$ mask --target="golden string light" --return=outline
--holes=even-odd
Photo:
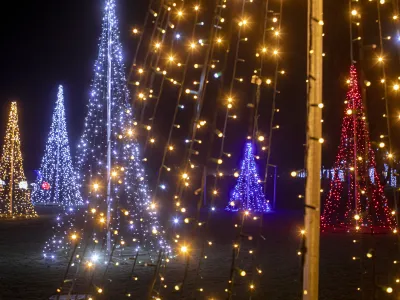
[[[195,124],[193,132],[189,135],[191,138],[187,140],[186,144],[188,145],[187,156],[185,156],[184,161],[186,161],[185,166],[183,169],[184,173],[182,174],[187,174],[186,170],[190,167],[191,168],[195,167],[191,161],[191,155],[198,152],[192,148],[195,143],[201,143],[201,140],[196,139],[196,135],[197,129],[201,129],[202,126],[204,126],[202,121],[199,120],[200,115],[198,113],[193,119]],[[202,79],[199,85],[200,90],[193,97],[196,101],[196,105],[201,107],[205,91],[205,88],[209,82]],[[195,68],[201,68],[206,71],[207,76],[211,69],[217,68],[215,64],[204,63],[203,65],[195,64]],[[180,204],[183,189],[178,187],[177,194],[179,195],[175,198],[179,201],[175,202]],[[214,32],[209,40],[215,41],[215,44],[218,44],[218,40],[213,36],[216,35],[216,29]],[[189,186],[189,181],[186,180],[190,179],[185,177],[184,186]],[[196,222],[197,226],[202,226],[203,222]],[[185,208],[181,208],[181,212],[187,211]],[[200,40],[199,43],[202,47],[204,45]],[[215,18],[215,20],[221,20],[221,18]],[[210,47],[214,47],[214,43],[213,42]],[[194,41],[192,44],[192,48],[194,48]],[[193,93],[190,90],[189,94]],[[208,61],[211,58],[207,58]],[[211,45],[206,45],[209,47]],[[198,112],[202,111],[200,109]]]
[[[174,149],[169,146],[170,144],[170,138],[166,144],[166,150],[169,149],[169,150]],[[164,158],[163,161],[161,168],[164,169],[164,168],[168,170],[169,172],[170,168],[166,167],[165,168]],[[193,138],[191,141],[193,142],[200,143],[202,142]],[[186,75],[184,75],[183,78],[182,83],[180,84],[183,88],[184,85],[183,81],[184,82]],[[195,44],[193,41],[191,47],[194,48],[196,48]],[[180,103],[179,101],[176,107],[178,108],[181,106]],[[185,212],[185,208],[181,208],[181,212]],[[199,97],[196,95],[195,95],[192,97],[196,99]],[[188,185],[190,183],[186,181],[184,185]],[[176,125],[174,124],[172,125],[176,128],[180,128],[178,126],[174,126]],[[186,67],[188,66],[187,62],[186,64],[182,64]],[[190,176],[185,176],[188,181],[189,177]],[[174,118],[174,123],[175,123],[175,116]],[[196,11],[200,9],[195,9]],[[199,223],[199,227],[200,225],[202,223]],[[183,73],[186,74],[186,71]],[[201,45],[203,44],[201,43],[200,43]],[[169,131],[172,132],[172,131],[173,130]],[[188,58],[189,60],[189,55]],[[175,202],[178,203],[180,202]],[[191,165],[193,165],[192,163]],[[158,181],[159,183],[159,180]]]
[[[388,66],[387,62],[390,58],[384,49],[383,40],[391,40],[391,36],[384,36],[382,29],[382,18],[380,6],[386,1],[376,0],[376,4],[378,15],[378,20],[373,20],[378,25],[379,33],[379,52],[375,56],[376,66],[381,69],[380,82],[383,89],[383,99],[386,103],[386,112],[383,116],[386,120],[389,140],[389,144],[391,144],[390,137],[390,124],[389,122],[390,116],[387,103],[388,100],[387,85],[390,81],[387,76],[386,69]],[[351,22],[351,26],[355,25],[362,35],[361,24],[361,15],[358,13],[358,9],[364,11],[360,8],[350,8],[350,13],[353,18],[358,18],[360,21],[355,22]],[[365,47],[362,42],[363,37],[359,36],[355,40],[350,37],[352,41],[358,41],[360,48],[360,55],[363,55],[364,47]],[[356,224],[355,228],[357,231],[361,229],[358,223],[361,219],[360,214],[356,213],[353,217]],[[391,156],[393,156],[391,146],[389,146],[390,149],[387,155],[390,166]],[[366,87],[371,87],[371,82],[367,80],[363,80]],[[384,142],[377,143],[378,147],[383,148],[386,146]],[[367,252],[366,256],[369,260],[373,256],[371,252]],[[357,115],[352,110],[345,112],[348,114],[352,114]],[[393,90],[396,91],[396,82],[393,85]],[[363,161],[363,157],[358,157],[358,161]],[[376,45],[372,45],[372,49],[376,49]],[[366,194],[366,191],[362,190],[361,194]],[[358,244],[359,240],[354,240],[353,242]],[[394,16],[398,15],[397,14],[396,10],[393,15]],[[353,261],[359,258],[353,257]],[[351,56],[353,56],[352,49],[351,47]],[[363,120],[365,120],[366,116],[363,116]],[[356,170],[352,166],[350,169]],[[359,251],[364,251],[361,247]],[[398,19],[395,16],[393,20]],[[364,64],[360,61],[361,66]],[[381,135],[381,139],[385,136]],[[393,230],[397,232],[397,229]],[[351,57],[352,61],[353,57]]]
[[[30,193],[24,171],[23,166],[23,162],[21,150],[21,144],[18,120],[17,102],[12,102],[3,145],[3,149],[0,161],[0,216],[8,218],[23,217],[29,218],[38,217],[31,201]]]
[[[188,73],[189,61],[192,56],[192,52],[190,51],[186,53],[186,58],[184,64],[183,63],[184,68],[182,72],[182,78],[180,81],[180,87],[178,93],[178,97],[174,112],[174,116],[173,116],[169,133],[167,141],[165,146],[161,164],[158,175],[156,187],[155,192],[155,197],[157,196],[159,184],[161,179],[162,172],[164,168],[168,171],[171,169],[169,168],[165,168],[165,166],[168,151],[174,150],[174,147],[170,145],[172,137],[173,131],[181,126],[176,124],[176,119],[179,111],[182,106],[181,104],[181,100],[184,90],[187,94],[187,89],[184,88],[186,77],[187,71]],[[195,40],[196,29],[198,20],[199,5],[197,5],[198,9],[194,8],[195,14],[194,19],[194,23],[191,35],[191,40]],[[180,33],[175,36],[180,38]],[[160,91],[159,98],[162,96]],[[194,42],[191,43],[195,46]]]

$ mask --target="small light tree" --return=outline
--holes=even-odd
[[[60,205],[67,207],[82,205],[83,203],[82,199],[76,179],[70,153],[70,149],[66,125],[64,102],[63,87],[59,86],[55,110],[53,115],[53,119],[40,170],[39,175],[36,181],[36,187],[32,194],[32,202],[39,204],[45,204]]]
[[[242,161],[240,173],[235,187],[232,193],[229,204],[226,209],[230,211],[234,211],[243,210],[257,212],[269,212],[271,209],[269,203],[266,201],[265,196],[260,183],[260,178],[257,172],[257,169],[253,152],[253,146],[251,142],[246,143],[244,157]]]

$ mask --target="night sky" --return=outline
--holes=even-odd
[[[97,43],[100,32],[102,0],[82,0],[57,1],[43,0],[25,2],[11,1],[3,12],[2,24],[0,31],[2,42],[0,61],[0,105],[1,109],[0,132],[2,142],[10,100],[17,100],[19,104],[19,113],[26,173],[31,180],[33,176],[33,170],[39,168],[50,124],[58,84],[64,84],[67,119],[72,153],[82,131],[88,92],[92,76],[92,67],[97,55]],[[287,74],[279,87],[278,106],[281,111],[276,121],[282,128],[276,132],[273,147],[273,162],[279,165],[284,172],[302,168],[304,156],[306,97],[305,93],[306,65],[306,1],[285,1],[282,29],[282,65]],[[324,135],[326,142],[324,146],[324,164],[331,167],[339,141],[341,120],[346,89],[345,80],[349,67],[348,0],[327,0],[325,10],[325,47],[326,51],[324,78]],[[148,1],[118,0],[117,4],[119,8],[120,26],[126,66],[131,64],[136,42],[130,33],[133,26],[142,24]],[[376,139],[385,127],[385,121],[381,116],[384,106],[377,92],[367,99],[370,101],[372,140]],[[365,34],[372,42],[378,42],[374,19],[374,7],[365,10],[372,25],[366,25]],[[378,69],[373,67],[373,55],[369,53],[368,70],[372,75],[378,77]],[[240,149],[243,142],[243,137],[235,137]],[[270,120],[264,120],[264,127]],[[384,12],[388,19],[390,14]],[[397,117],[396,110],[392,113]]]

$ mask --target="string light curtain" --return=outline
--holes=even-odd
[[[345,116],[342,125],[341,142],[334,166],[333,175],[329,192],[324,205],[324,209],[321,219],[321,225],[324,230],[345,228],[359,231],[366,230],[384,230],[397,232],[394,215],[389,206],[376,168],[375,155],[369,139],[369,133],[366,127],[365,114],[359,87],[357,72],[356,68],[353,64],[350,69],[349,88],[346,98]],[[358,179],[355,181],[355,174],[358,174]],[[354,154],[355,149],[357,149],[356,158]]]
[[[76,179],[75,173],[71,159],[70,150],[66,125],[66,121],[64,103],[63,87],[59,85],[56,106],[53,115],[53,119],[42,162],[34,190],[32,194],[32,201],[37,204],[45,204],[60,205],[67,207],[83,205],[83,202]]]
[[[36,217],[37,215],[31,202],[28,186],[24,172],[22,155],[21,150],[21,143],[18,122],[17,102],[12,102],[4,141],[3,150],[0,162],[0,215],[4,217]]]

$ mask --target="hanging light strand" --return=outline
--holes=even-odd
[[[224,125],[221,134],[221,141],[220,148],[218,156],[216,170],[216,174],[218,174],[220,169],[220,163],[223,159],[227,129],[229,116],[232,106],[233,98],[232,94],[233,94],[234,85],[236,81],[238,62],[239,64],[239,57],[240,47],[242,40],[242,35],[243,25],[239,25],[239,27],[237,35],[237,39],[235,49],[234,60],[233,64],[232,77],[230,82],[227,102],[224,117]],[[240,19],[242,23],[245,18],[245,7],[247,1],[243,0],[241,6],[241,12]],[[217,190],[218,180],[218,176],[216,176],[213,189],[215,191]],[[213,192],[211,201],[214,202],[216,196]]]
[[[146,51],[145,50],[145,55],[140,68],[136,64],[136,69],[137,73],[132,71],[130,78],[135,75],[139,74],[139,88],[142,83],[144,78],[147,78],[148,73],[150,68],[147,64],[150,54],[154,53],[154,49],[159,43],[157,40],[158,34],[160,33],[157,29],[161,27],[165,18],[169,13],[169,11],[165,9],[165,0],[161,0],[160,5],[157,12],[152,14],[155,18],[151,36],[149,40],[150,40],[149,44]],[[133,97],[134,95],[133,104],[134,108],[139,108],[142,104],[140,101],[138,104],[138,99],[143,98],[140,96],[141,92],[136,90],[136,93],[132,93]],[[137,82],[134,78],[131,82]]]
[[[207,247],[212,245],[209,241],[210,236],[209,227],[210,221],[213,215],[213,210],[215,202],[215,190],[213,191],[210,203],[208,207],[208,213],[205,222],[201,222],[200,215],[200,211],[202,207],[201,202],[207,191],[203,188],[200,193],[199,202],[197,206],[197,215],[194,224],[204,224],[204,227],[201,244],[201,248],[198,263],[196,270],[196,276],[194,282],[194,289],[196,294],[202,291],[198,287],[199,282],[204,278],[201,274],[204,262],[207,257]],[[227,38],[225,42],[227,46],[224,55],[223,64],[221,70],[220,84],[216,100],[217,104],[220,99],[223,99],[225,74],[227,69],[231,43],[232,39],[234,23],[230,17],[230,24],[227,24],[228,30]],[[216,135],[217,126],[218,109],[215,109],[211,128],[209,134],[209,145],[205,161],[206,163],[202,175],[202,187],[204,187],[204,180],[208,174],[208,163],[212,161],[211,157]],[[220,175],[216,173],[216,177]]]
[[[165,71],[158,72],[158,67],[161,57],[164,53],[162,49],[157,48],[158,47],[163,47],[167,33],[166,34],[168,27],[169,29],[171,10],[168,9],[164,15],[161,24],[164,24],[158,31],[156,40],[156,51],[153,51],[151,56],[149,65],[148,70],[149,71],[145,73],[143,85],[139,80],[139,89],[146,91],[146,98],[149,97],[151,98],[150,90],[152,90],[152,86],[155,79],[155,75],[159,73],[163,76],[165,76]],[[141,108],[140,115],[140,119],[139,123],[142,124],[144,119],[148,101],[143,101],[143,104]]]
[[[383,82],[383,95],[385,103],[385,113],[387,132],[389,154],[393,156],[392,132],[391,127],[391,113],[389,105],[389,99],[387,81],[387,76],[386,65],[384,61],[380,62]],[[381,12],[381,5],[379,1],[377,1],[377,8],[378,22],[379,36],[380,54],[379,59],[383,60],[385,55],[385,51],[383,39],[382,19]],[[388,162],[389,168],[388,173],[393,173],[394,167],[394,157],[388,157]],[[398,10],[398,5],[397,0],[393,4],[393,11],[397,16]],[[398,212],[398,205],[397,201],[394,201],[395,211]],[[395,216],[397,227],[399,223],[398,213],[396,213]],[[394,187],[392,187],[393,196],[396,200],[396,191]],[[398,50],[399,56],[400,61],[400,50]],[[397,235],[399,242],[400,240],[400,236]],[[398,24],[397,20],[395,20],[397,25]],[[389,181],[391,177],[389,174]],[[396,26],[398,30],[398,25]],[[399,248],[400,251],[400,245]]]
[[[158,193],[161,179],[165,169],[170,169],[166,165],[167,156],[173,149],[171,144],[174,130],[177,129],[176,124],[178,113],[181,106],[182,98],[184,94],[185,90],[185,84],[187,80],[188,70],[190,66],[189,65],[193,55],[193,51],[187,50],[186,57],[184,62],[184,66],[180,83],[176,104],[174,109],[174,113],[172,119],[166,143],[164,147],[162,158],[158,173],[155,190],[154,191],[154,198],[156,198]],[[194,41],[196,34],[196,30],[199,17],[198,11],[196,11],[195,14],[193,25],[191,32],[191,40]],[[162,98],[162,91],[158,97],[158,98]]]
[[[141,30],[140,31],[136,28],[133,29],[133,34],[139,34],[139,40],[138,40],[134,56],[133,62],[131,66],[128,78],[129,79],[131,78],[132,72],[136,66],[136,64],[139,52],[143,41],[143,37],[145,36],[146,31],[145,31],[149,21],[152,10],[152,7],[155,1],[156,0],[150,0],[149,3],[144,22]]]
[[[175,60],[174,53],[178,51],[174,49],[178,40],[180,30],[181,18],[178,18],[176,22],[173,26],[176,29],[173,33],[168,53],[163,53],[163,55],[168,55],[167,63],[163,66],[162,70],[167,70],[168,68],[176,65]],[[158,110],[158,106],[163,95],[164,85],[167,79],[167,75],[164,71],[159,73],[162,74],[162,78],[158,88],[158,92],[156,98],[156,103],[155,103],[151,117],[150,127],[152,128],[156,120],[156,115]],[[194,39],[197,26],[198,14],[198,10],[195,10],[195,20],[193,24],[193,28],[191,30],[191,40]],[[185,62],[183,74],[183,78],[180,82],[181,88],[186,79],[186,73],[189,61],[186,58]],[[146,150],[152,135],[152,131],[148,129],[145,145],[144,151],[146,152]],[[178,13],[185,10],[185,2],[183,1],[180,8],[178,9]],[[151,75],[153,76],[151,80],[149,90],[153,89],[154,73]],[[180,84],[172,78],[169,80],[174,84]],[[187,52],[187,58],[193,53],[190,51]],[[172,125],[175,121],[176,115],[174,114]],[[158,62],[153,68],[158,68]],[[179,103],[176,105],[176,109],[179,109]],[[159,182],[157,182],[156,189],[158,186]],[[166,25],[171,26],[169,22]],[[173,126],[171,130],[176,127]]]
[[[186,180],[189,176],[188,175],[189,166],[193,166],[192,161],[192,155],[194,152],[194,144],[199,142],[196,137],[198,126],[201,126],[200,118],[202,110],[204,98],[207,89],[210,72],[212,68],[211,63],[214,59],[216,45],[219,43],[216,37],[219,31],[222,29],[221,24],[223,10],[227,6],[223,4],[226,0],[217,1],[213,16],[208,39],[209,43],[206,45],[207,49],[204,58],[204,62],[202,65],[201,76],[199,83],[193,117],[191,123],[189,134],[190,140],[187,141],[186,154],[183,160],[183,167],[180,175],[184,180],[177,185],[175,194],[178,201],[182,201]],[[186,280],[186,272],[180,289],[182,296]],[[189,268],[189,261],[187,259],[185,269]],[[182,206],[181,211],[186,210]],[[195,223],[193,226],[200,225]],[[196,230],[196,228],[192,228],[192,230]]]

